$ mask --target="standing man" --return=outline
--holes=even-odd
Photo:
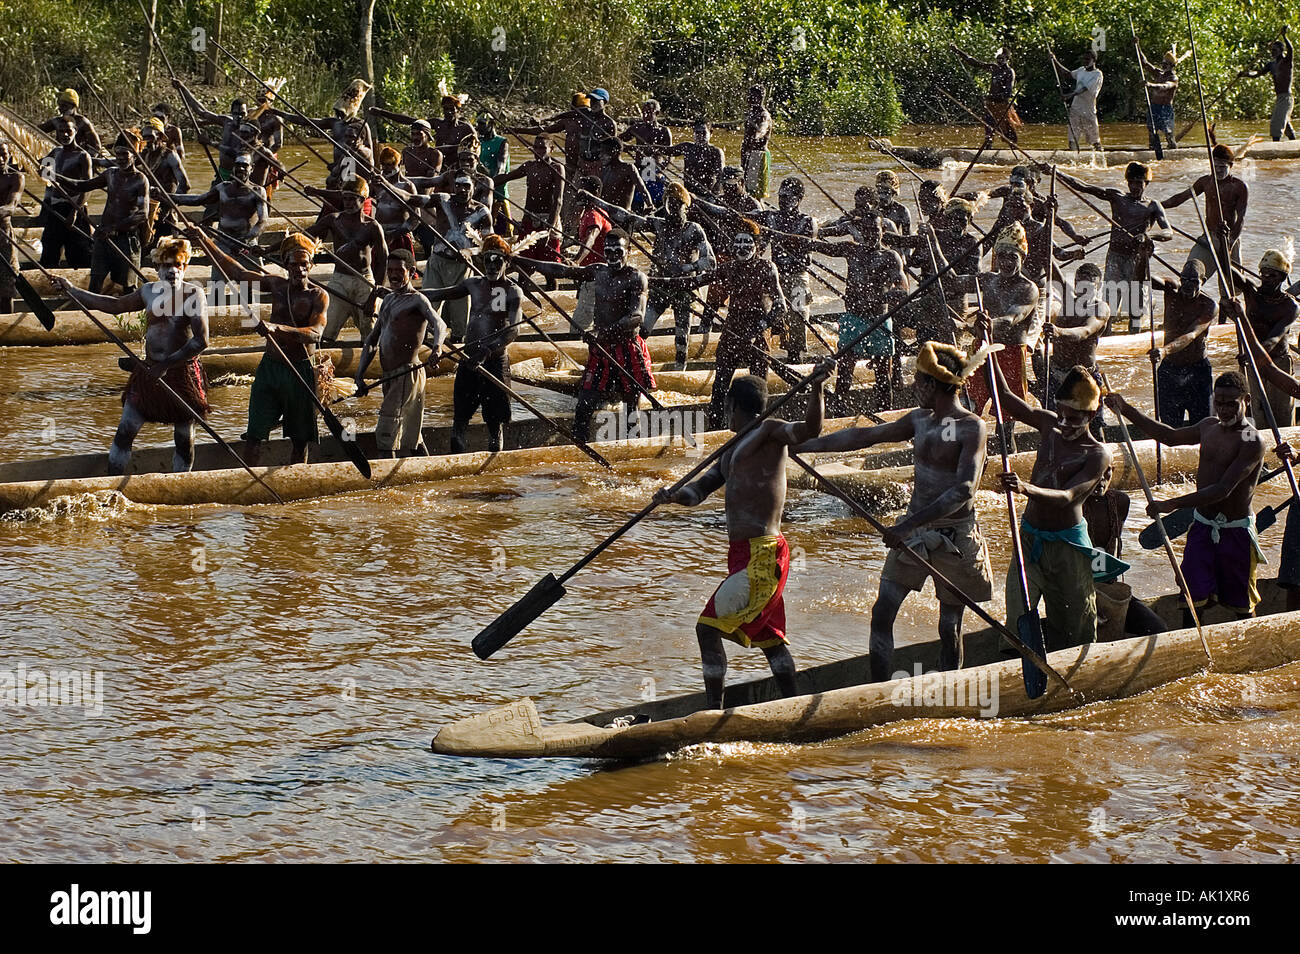
[[[173,85],[192,111],[200,126],[220,126],[222,131],[218,146],[218,177],[220,181],[227,181],[232,178],[234,159],[240,155],[249,153],[251,146],[243,142],[239,129],[248,119],[248,109],[242,98],[231,101],[229,115],[223,115],[211,112],[198,101],[179,78],[173,78]]]
[[[42,226],[40,264],[47,269],[58,267],[62,257],[66,256],[67,267],[81,269],[89,267],[91,260],[90,222],[86,212],[84,193],[70,191],[59,184],[59,179],[74,180],[89,180],[93,174],[91,155],[74,143],[75,128],[71,121],[61,116],[53,120],[53,135],[56,145],[42,164],[43,168],[51,166],[54,174],[46,178],[47,187],[43,197],[40,219]]]
[[[365,339],[355,378],[358,390],[365,388],[365,373],[377,349],[385,379],[382,384],[383,399],[375,432],[376,443],[382,457],[427,455],[422,433],[426,376],[424,365],[417,359],[420,346],[427,343],[433,352],[432,361],[436,363],[447,330],[424,295],[414,288],[415,261],[408,249],[398,249],[388,254],[385,268],[390,290],[384,297],[374,326]],[[406,369],[409,373],[390,378],[399,369]]]
[[[519,325],[523,320],[522,307],[523,295],[520,287],[505,275],[511,249],[505,239],[495,234],[485,237],[480,257],[481,275],[466,278],[455,289],[427,290],[423,293],[434,302],[458,293],[469,300],[470,310],[464,355],[459,361],[454,381],[451,453],[463,453],[467,449],[466,432],[473,414],[480,409],[487,432],[489,453],[503,450],[505,426],[511,422],[511,399],[508,393],[489,378],[493,378],[507,386],[511,384],[508,345],[517,338]]]
[[[118,365],[131,374],[122,396],[122,416],[107,457],[110,475],[124,474],[130,461],[133,442],[145,422],[173,424],[174,445],[173,472],[191,471],[194,457],[193,411],[206,421],[209,408],[199,356],[207,346],[209,333],[204,290],[183,278],[192,250],[185,239],[170,238],[159,243],[153,256],[160,278],[122,296],[105,296],[81,290],[64,278],[55,279],[63,294],[89,308],[115,315],[145,313],[145,360],[122,357]],[[163,386],[165,382],[190,408],[181,405]]]
[[[1232,269],[1237,289],[1245,303],[1244,317],[1254,332],[1256,339],[1268,354],[1271,363],[1283,373],[1289,373],[1293,367],[1291,349],[1294,344],[1297,321],[1300,316],[1300,305],[1284,288],[1288,281],[1292,266],[1288,253],[1275,249],[1265,251],[1259,263],[1259,282],[1253,282],[1238,268]],[[1278,427],[1292,426],[1294,413],[1292,399],[1288,390],[1265,383],[1265,391],[1261,395],[1252,379],[1250,383],[1251,409],[1261,426],[1266,423],[1262,402],[1268,402]],[[1240,315],[1241,308],[1235,299],[1230,306]]]
[[[811,319],[812,296],[810,286],[811,253],[809,242],[818,239],[818,223],[814,217],[802,211],[800,206],[806,192],[802,180],[796,177],[786,177],[778,187],[778,209],[762,212],[755,216],[760,225],[771,231],[771,260],[776,265],[788,310],[784,343],[790,363],[800,362],[807,347],[807,327]]]
[[[251,176],[252,181],[264,189],[269,201],[282,178],[282,170],[278,160],[278,154],[283,145],[285,124],[282,115],[271,106],[276,93],[269,87],[264,87],[259,91],[256,101],[256,107],[248,118],[258,126],[257,143],[259,147],[256,151],[257,156]]]
[[[1177,147],[1174,131],[1175,116],[1174,103],[1178,88],[1178,78],[1175,71],[1180,59],[1173,50],[1165,53],[1159,66],[1151,63],[1143,56],[1143,62],[1147,70],[1151,72],[1153,78],[1146,83],[1151,107],[1151,117],[1153,126],[1157,134],[1163,133],[1166,139],[1166,148],[1173,149]]]
[[[207,192],[200,194],[177,194],[170,197],[178,205],[218,205],[218,234],[216,240],[223,250],[242,259],[251,266],[255,266],[260,259],[258,239],[269,218],[265,190],[251,182],[252,159],[246,152],[233,159],[229,180],[214,184]]]
[[[1272,78],[1276,98],[1270,121],[1270,133],[1273,141],[1280,141],[1284,133],[1289,140],[1294,140],[1296,135],[1291,123],[1293,100],[1292,87],[1294,63],[1294,50],[1288,35],[1288,25],[1282,25],[1281,40],[1272,42],[1270,49],[1273,58],[1254,71],[1243,71],[1238,74],[1240,78],[1253,78],[1268,74]]]
[[[1123,415],[1149,437],[1167,446],[1201,446],[1194,492],[1151,503],[1146,510],[1153,517],[1185,507],[1195,507],[1194,524],[1188,533],[1181,566],[1192,599],[1199,610],[1214,599],[1243,618],[1251,617],[1260,598],[1256,583],[1256,565],[1267,562],[1255,536],[1252,502],[1265,449],[1247,415],[1248,387],[1240,371],[1229,371],[1214,381],[1213,401],[1214,415],[1181,429],[1155,422],[1133,407],[1119,394],[1108,394],[1106,406]],[[1184,627],[1193,626],[1190,612],[1184,609]]]
[[[288,275],[283,277],[247,268],[231,257],[196,228],[186,233],[208,251],[219,270],[235,281],[258,284],[271,304],[270,320],[257,323],[257,334],[274,338],[292,365],[293,371],[285,363],[278,350],[268,345],[256,372],[250,396],[247,431],[241,436],[246,442],[245,459],[250,466],[258,466],[262,443],[268,439],[272,429],[279,424],[292,445],[291,464],[306,463],[308,444],[318,442],[316,407],[307,389],[315,386],[313,356],[326,324],[329,293],[309,283],[308,277],[317,243],[303,232],[287,235],[279,247],[279,256]]]
[[[330,299],[326,325],[321,336],[321,345],[333,344],[348,319],[354,322],[364,341],[371,335],[375,296],[372,292],[384,281],[388,251],[383,229],[375,219],[363,212],[363,206],[370,193],[365,179],[355,178],[344,184],[342,211],[324,216],[306,230],[307,234],[319,239],[331,239],[333,246],[334,269],[328,285]],[[314,194],[317,190],[309,189],[307,194]]]
[[[21,166],[13,162],[9,142],[0,141],[0,256],[8,265],[8,269],[0,269],[0,314],[13,313],[13,299],[17,296],[15,276],[19,267],[16,252],[12,221],[12,216],[18,208],[18,201],[23,192],[25,176]]]
[[[491,213],[486,205],[472,198],[474,180],[468,172],[456,172],[450,193],[437,192],[407,197],[411,203],[424,208],[433,215],[432,229],[435,235],[426,265],[422,284],[424,289],[440,289],[458,286],[468,274],[470,256],[480,243],[481,237],[492,233]],[[468,301],[464,296],[448,299],[434,311],[447,323],[451,342],[461,342],[465,337],[468,318]]]
[[[914,548],[968,597],[982,603],[992,599],[992,574],[986,545],[976,518],[975,497],[984,468],[987,438],[983,420],[962,406],[958,397],[966,380],[978,370],[988,352],[983,348],[972,357],[950,345],[927,342],[921,347],[916,360],[915,389],[918,408],[898,420],[877,426],[848,428],[797,446],[796,453],[844,452],[886,443],[912,442],[915,461],[914,484],[906,516],[885,531],[884,541],[889,548],[871,618],[869,662],[873,682],[892,679],[893,628],[899,609],[910,592],[919,592],[932,574],[907,548]],[[940,671],[962,669],[963,651],[961,627],[965,604],[937,578],[934,583],[939,605]]]
[[[988,71],[990,75],[989,91],[984,101],[985,111],[983,119],[985,127],[985,136],[982,148],[987,148],[993,141],[995,130],[1014,146],[1018,143],[1018,131],[1022,123],[1011,101],[1015,85],[1015,73],[1012,67],[1010,54],[1006,47],[999,49],[993,62],[978,60],[961,50],[951,42],[948,47],[964,62],[973,68]]]
[[[1075,89],[1063,97],[1068,104],[1068,146],[1078,152],[1085,141],[1095,150],[1101,150],[1100,134],[1096,108],[1096,102],[1103,83],[1103,73],[1096,67],[1096,54],[1090,48],[1083,53],[1083,66],[1069,71],[1051,52],[1049,47],[1049,54],[1055,66],[1072,77],[1075,82]]]
[[[161,200],[162,196],[154,193],[158,187],[167,194],[186,193],[190,190],[190,182],[180,158],[172,148],[166,136],[164,123],[156,117],[152,117],[140,127],[143,146],[140,158],[150,173],[148,177],[151,184],[151,198]],[[150,243],[150,248],[163,238],[181,232],[181,223],[177,221],[177,212],[171,204],[155,201],[151,206],[153,218]]]
[[[824,413],[822,392],[829,365],[820,366],[804,420],[798,423],[769,419],[756,423],[767,405],[766,381],[749,375],[734,382],[728,392],[727,413],[732,431],[751,430],[699,478],[677,491],[659,490],[654,502],[696,506],[725,484],[729,487],[725,499],[728,539],[728,576],[710,598],[696,625],[708,708],[722,709],[727,661],[722,639],[762,649],[783,697],[797,695],[795,663],[788,650],[783,592],[789,573],[789,547],[780,529],[786,493],[787,448],[815,439],[821,432]]]
[[[635,195],[648,193],[648,186],[643,180],[635,166],[621,158],[621,143],[616,139],[611,138],[602,141],[599,147],[600,157],[600,195],[605,201],[631,211]]]
[[[171,116],[172,112],[171,108],[167,103],[159,102],[150,107],[150,116],[162,123],[166,142],[181,160],[185,158],[185,153],[182,129],[172,121]]]
[[[1212,368],[1206,354],[1207,334],[1217,318],[1218,304],[1201,290],[1206,270],[1202,261],[1190,259],[1183,267],[1179,282],[1166,279],[1154,279],[1151,286],[1164,294],[1163,347],[1154,351],[1153,355],[1159,363],[1157,370],[1159,405],[1156,410],[1160,422],[1175,429],[1196,424],[1211,415]]]
[[[526,180],[526,193],[523,213],[519,226],[519,235],[522,239],[536,232],[547,232],[546,238],[524,250],[523,254],[527,257],[545,261],[561,262],[561,217],[566,187],[564,166],[552,157],[552,142],[549,136],[542,134],[533,139],[532,158],[510,171],[495,177],[496,186],[522,178]]]
[[[1148,276],[1152,249],[1149,240],[1168,241],[1173,236],[1163,208],[1159,201],[1146,199],[1145,191],[1152,178],[1151,167],[1136,161],[1129,163],[1125,170],[1127,192],[1090,185],[1058,169],[1057,177],[1080,192],[1109,202],[1113,222],[1106,255],[1104,276],[1106,287],[1112,294],[1119,290],[1118,301],[1111,302],[1118,307],[1123,305],[1130,317],[1148,314],[1150,303],[1146,301],[1145,280]],[[1151,226],[1156,226],[1159,231],[1150,235]]]
[[[383,146],[379,154],[379,175],[375,182],[372,205],[375,219],[383,229],[385,242],[390,252],[403,248],[415,256],[413,233],[420,225],[419,215],[405,198],[417,191],[412,181],[401,174],[399,153],[392,146]]]
[[[478,166],[495,179],[511,171],[511,163],[508,142],[504,136],[498,135],[494,117],[489,113],[483,112],[477,117],[477,131],[479,142]],[[509,186],[498,180],[493,193],[492,204],[494,219],[494,230],[497,234],[508,235],[512,234],[509,206]]]
[[[1207,277],[1214,275],[1218,267],[1215,262],[1241,265],[1239,245],[1249,198],[1249,188],[1242,179],[1230,174],[1236,157],[1231,148],[1223,144],[1216,144],[1212,150],[1212,174],[1202,175],[1189,187],[1164,200],[1164,209],[1174,208],[1199,195],[1204,197],[1204,215],[1208,232],[1197,239],[1189,254],[1189,261],[1195,259],[1203,263]],[[1213,253],[1210,245],[1211,239],[1215,242]]]
[[[771,162],[768,145],[772,129],[772,118],[764,103],[766,91],[762,85],[755,84],[749,88],[747,96],[747,107],[741,150],[741,167],[745,173],[744,185],[747,192],[753,197],[761,200],[767,196]]]
[[[1056,320],[1045,323],[1042,337],[1052,342],[1052,363],[1045,393],[1047,410],[1053,409],[1053,395],[1062,387],[1070,369],[1083,366],[1094,378],[1100,380],[1100,373],[1096,363],[1097,348],[1108,324],[1110,310],[1102,295],[1102,272],[1093,262],[1083,262],[1076,271],[1069,293],[1068,305]],[[1093,429],[1100,435],[1100,419],[1094,419]]]
[[[879,213],[882,217],[893,222],[899,235],[910,235],[912,231],[912,220],[910,210],[897,199],[901,185],[898,175],[893,170],[885,169],[878,172],[875,179],[876,202]]]
[[[98,157],[103,151],[101,141],[93,124],[88,118],[79,112],[79,95],[75,89],[67,88],[59,93],[57,99],[58,115],[42,122],[37,128],[44,133],[55,133],[58,122],[65,121],[72,125],[74,133],[73,140],[78,147],[86,151],[93,157]]]
[[[655,149],[656,154],[683,157],[683,182],[687,192],[709,196],[716,196],[722,169],[725,164],[723,149],[711,143],[711,127],[705,119],[698,119],[693,126],[693,141]]]
[[[143,144],[137,133],[125,129],[112,148],[116,164],[97,176],[83,181],[60,177],[68,192],[83,193],[104,188],[106,195],[104,210],[93,237],[88,288],[90,292],[98,294],[106,277],[128,292],[134,290],[136,277],[139,267],[143,235],[149,223],[149,182],[136,163],[136,158]]]
[[[635,143],[634,164],[648,189],[648,193],[638,193],[633,201],[632,210],[643,215],[647,208],[659,206],[662,202],[667,179],[654,152],[644,146],[671,146],[673,142],[671,129],[659,120],[660,104],[656,99],[649,99],[641,105],[641,118],[630,123],[618,137],[620,141]]]
[[[1128,569],[1128,565],[1092,545],[1083,511],[1089,497],[1112,463],[1109,449],[1092,435],[1088,424],[1100,408],[1100,387],[1086,368],[1072,368],[1055,394],[1056,411],[1038,410],[1004,388],[1001,375],[996,378],[1004,415],[1038,429],[1041,441],[1029,482],[1022,481],[1014,472],[1001,474],[1003,488],[1027,498],[1020,528],[1024,544],[1024,559],[1031,606],[1026,608],[1021,595],[1016,564],[1008,567],[1005,596],[1009,630],[1017,631],[1021,615],[1036,610],[1040,597],[1045,601],[1044,639],[1048,651],[1095,642],[1097,631],[1095,581],[1110,581]],[[984,314],[979,319],[986,340],[992,340],[991,318]]]
[[[648,282],[646,276],[628,261],[630,241],[626,232],[616,228],[605,234],[603,264],[580,267],[515,259],[515,263],[554,278],[566,278],[582,283],[590,283],[594,313],[593,330],[586,336],[590,349],[589,358],[582,377],[574,416],[574,436],[583,443],[590,441],[592,417],[596,409],[618,399],[625,405],[628,422],[634,422],[641,395],[636,383],[648,391],[655,387],[649,351],[640,331],[645,311]]]

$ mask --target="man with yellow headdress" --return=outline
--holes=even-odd
[[[67,88],[59,93],[57,99],[58,115],[42,122],[38,127],[44,133],[54,133],[58,120],[66,120],[72,124],[74,131],[74,141],[78,147],[85,150],[93,157],[99,157],[103,151],[102,142],[92,122],[85,116],[79,112],[79,95],[75,89]]]
[[[1254,283],[1240,268],[1233,268],[1233,280],[1245,303],[1244,317],[1275,367],[1288,374],[1293,366],[1291,348],[1296,336],[1297,320],[1300,316],[1300,303],[1285,290],[1292,268],[1291,252],[1269,248],[1259,262],[1259,281]],[[1249,381],[1252,411],[1259,427],[1267,426],[1262,402],[1267,401],[1277,425],[1285,428],[1293,424],[1293,401],[1289,391],[1266,383],[1264,394],[1260,393],[1252,377]],[[1239,301],[1235,299],[1224,306],[1241,315]]]
[[[257,334],[276,340],[279,350],[269,343],[257,369],[250,395],[247,429],[242,436],[247,443],[245,459],[253,467],[260,463],[261,446],[275,426],[281,426],[284,436],[292,442],[291,463],[307,462],[307,444],[318,442],[317,411],[312,396],[315,386],[314,354],[326,324],[330,295],[308,281],[317,242],[303,232],[291,233],[279,244],[279,257],[287,278],[248,268],[224,252],[199,229],[192,228],[186,234],[212,256],[216,270],[225,274],[230,280],[258,285],[265,299],[271,303],[270,316],[256,325]],[[281,350],[293,367],[286,365]]]
[[[992,575],[986,545],[976,519],[975,497],[984,466],[986,439],[985,422],[962,406],[958,397],[963,386],[982,366],[989,351],[986,347],[971,355],[951,345],[927,341],[918,352],[914,385],[918,408],[898,420],[877,426],[851,428],[814,439],[795,448],[795,453],[840,452],[911,440],[915,459],[914,490],[905,516],[885,531],[884,540],[889,549],[871,619],[870,660],[872,679],[879,682],[899,677],[892,671],[893,629],[897,613],[909,593],[919,591],[932,573],[904,547],[914,548],[966,596],[981,603],[992,598]],[[935,589],[939,604],[940,670],[962,668],[961,624],[965,605],[958,595],[935,579]]]
[[[1026,360],[1029,350],[1037,340],[1041,329],[1041,321],[1038,310],[1039,291],[1037,285],[1021,272],[1028,250],[1028,242],[1023,226],[1014,222],[996,237],[993,249],[993,271],[944,278],[945,292],[964,294],[968,302],[974,297],[982,300],[983,316],[990,319],[991,337],[983,340],[1004,346],[994,356],[1008,387],[1022,399],[1028,400]],[[991,397],[984,376],[975,376],[968,381],[967,391],[973,410],[982,415]],[[941,251],[936,248],[940,269],[946,264]]]
[[[203,288],[183,279],[191,254],[191,244],[183,238],[166,238],[159,242],[153,253],[159,279],[123,296],[105,296],[78,289],[72,282],[62,278],[56,279],[62,292],[85,307],[115,315],[145,313],[144,361],[123,357],[118,364],[131,375],[122,396],[122,416],[108,455],[110,474],[123,474],[128,470],[133,442],[145,422],[172,423],[175,446],[172,469],[176,472],[190,471],[194,462],[194,415],[206,419],[209,408],[199,356],[209,344],[209,329]]]
[[[999,375],[998,393],[1005,416],[1038,429],[1040,442],[1031,477],[1027,482],[1013,472],[1001,474],[1003,488],[1027,498],[1020,525],[1030,608],[1023,605],[1017,565],[1009,565],[1005,591],[1009,630],[1018,631],[1020,617],[1030,610],[1036,612],[1040,597],[1045,603],[1044,637],[1049,651],[1096,641],[1098,622],[1095,583],[1112,581],[1130,567],[1125,562],[1092,545],[1083,508],[1111,464],[1111,451],[1090,432],[1089,424],[1100,408],[1100,387],[1088,369],[1076,365],[1066,375],[1055,394],[1055,412],[1033,407],[1006,389]]]

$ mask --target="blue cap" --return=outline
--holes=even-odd
[[[601,88],[593,89],[590,94],[592,97],[597,98],[607,103],[610,101],[610,95],[607,90]]]

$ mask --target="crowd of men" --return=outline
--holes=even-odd
[[[1042,186],[1048,166],[1015,166],[1005,187],[950,195],[936,179],[918,182],[914,220],[897,173],[886,169],[854,191],[851,206],[823,222],[804,209],[805,178],[785,177],[768,204],[772,123],[763,86],[748,89],[739,162],[731,165],[703,119],[678,143],[654,99],[640,104],[631,122],[615,120],[606,89],[574,94],[569,108],[533,125],[498,127],[492,115],[464,119],[465,96],[447,95],[428,119],[370,107],[370,116],[409,127],[404,148],[375,144],[362,104],[370,87],[356,80],[319,119],[283,107],[269,84],[224,114],[210,111],[179,81],[175,87],[194,123],[217,130],[211,186],[192,192],[181,133],[164,103],[138,129],[119,129],[108,158],[73,89],[59,95],[59,114],[39,126],[57,145],[42,161],[42,265],[90,269],[87,289],[61,279],[61,293],[92,310],[148,315],[144,360],[132,363],[109,467],[124,471],[135,436],[147,421],[173,424],[178,471],[193,465],[193,417],[173,394],[203,416],[208,406],[199,358],[209,341],[203,290],[184,277],[191,258],[203,253],[226,280],[258,284],[270,310],[256,329],[269,340],[252,387],[245,438],[250,464],[278,425],[301,463],[316,440],[316,352],[353,323],[364,340],[357,385],[377,356],[384,375],[377,444],[388,455],[421,454],[426,367],[420,347],[455,356],[453,450],[463,449],[470,417],[481,413],[495,451],[511,418],[509,344],[518,337],[524,302],[564,279],[576,285],[576,308],[563,314],[589,343],[572,432],[585,444],[598,408],[623,405],[630,415],[656,383],[646,339],[670,310],[678,369],[689,361],[692,331],[718,335],[710,422],[745,431],[764,413],[768,370],[795,381],[817,348],[839,356],[814,366],[812,399],[802,423],[765,420],[697,481],[659,500],[693,506],[726,483],[731,575],[711,600],[697,627],[710,701],[721,703],[726,662],[721,637],[764,648],[783,691],[795,691],[781,596],[790,556],[780,529],[787,452],[862,450],[878,443],[913,442],[917,474],[908,512],[884,534],[890,549],[870,627],[874,677],[889,678],[895,615],[937,566],[949,581],[938,588],[943,668],[961,666],[964,597],[988,601],[993,578],[974,503],[988,435],[983,414],[995,395],[1003,412],[1041,436],[1031,478],[1004,475],[1005,489],[1022,496],[1028,602],[1008,574],[1009,625],[1044,601],[1049,650],[1097,639],[1097,590],[1125,570],[1118,548],[1128,497],[1110,488],[1111,452],[1098,438],[1103,392],[1096,348],[1119,314],[1152,321],[1152,292],[1163,294],[1163,347],[1151,353],[1160,395],[1154,419],[1112,394],[1105,403],[1158,442],[1201,445],[1196,490],[1150,510],[1196,509],[1183,563],[1194,603],[1216,600],[1245,616],[1255,612],[1260,553],[1250,514],[1264,450],[1250,422],[1266,406],[1281,427],[1294,421],[1290,349],[1300,308],[1290,290],[1291,252],[1271,249],[1251,272],[1239,252],[1250,193],[1228,145],[1213,146],[1212,172],[1153,199],[1153,169],[1135,161],[1125,169],[1126,189],[1103,188],[1055,169],[1057,181],[1108,206],[1111,226],[1104,266],[1084,261],[1068,279],[1059,265],[1084,259],[1094,238],[1077,232]],[[1237,370],[1213,377],[1205,348],[1210,327],[1224,316],[1242,319],[1248,350],[1263,371],[1263,390]],[[1015,141],[1014,74],[1005,50],[992,62],[961,58],[992,73],[985,134]],[[304,185],[278,158],[287,126],[302,127],[332,147],[322,186]],[[1100,145],[1095,106],[1102,75],[1089,52],[1069,94],[1071,145]],[[277,192],[288,188],[319,204],[318,219],[271,249],[260,243]],[[1190,202],[1205,214],[1186,262],[1157,279],[1158,245],[1173,236],[1168,211]],[[838,410],[916,409],[892,422],[821,435],[825,383]],[[16,160],[0,142],[0,234],[14,251],[10,218],[26,186]],[[1273,136],[1289,135],[1290,43],[1284,32],[1266,69],[1279,84]],[[1169,54],[1149,85],[1157,128],[1171,137],[1177,55]],[[1288,524],[1281,582],[1300,588],[1300,529]],[[814,284],[831,288],[843,305],[829,320],[810,309]],[[1133,600],[1124,624],[1129,632],[1156,632],[1160,623]],[[987,200],[1001,201],[993,227],[981,230],[975,215]],[[104,213],[92,230],[85,195],[105,191]],[[139,264],[149,249],[159,280],[142,282]],[[310,273],[321,254],[334,264],[323,284]],[[12,282],[0,284],[0,311],[12,308]],[[186,204],[207,209],[201,224],[178,212]],[[531,157],[512,167],[511,136]],[[874,384],[868,393],[855,380],[861,361]],[[915,373],[905,382],[903,354],[915,354]],[[1218,302],[1203,286],[1218,275]],[[1133,290],[1117,305],[1108,290]],[[109,278],[122,293],[101,294]]]

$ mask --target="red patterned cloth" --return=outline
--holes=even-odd
[[[638,334],[631,338],[616,342],[600,341],[602,349],[589,345],[589,359],[581,381],[581,389],[600,392],[632,393],[638,389],[629,381],[629,376],[647,390],[654,390],[655,384],[647,343]]]
[[[122,396],[123,405],[132,404],[147,422],[179,424],[193,420],[192,415],[174,399],[168,391],[142,367],[137,367],[131,374]],[[209,409],[203,372],[198,357],[169,368],[160,378],[206,420]]]

